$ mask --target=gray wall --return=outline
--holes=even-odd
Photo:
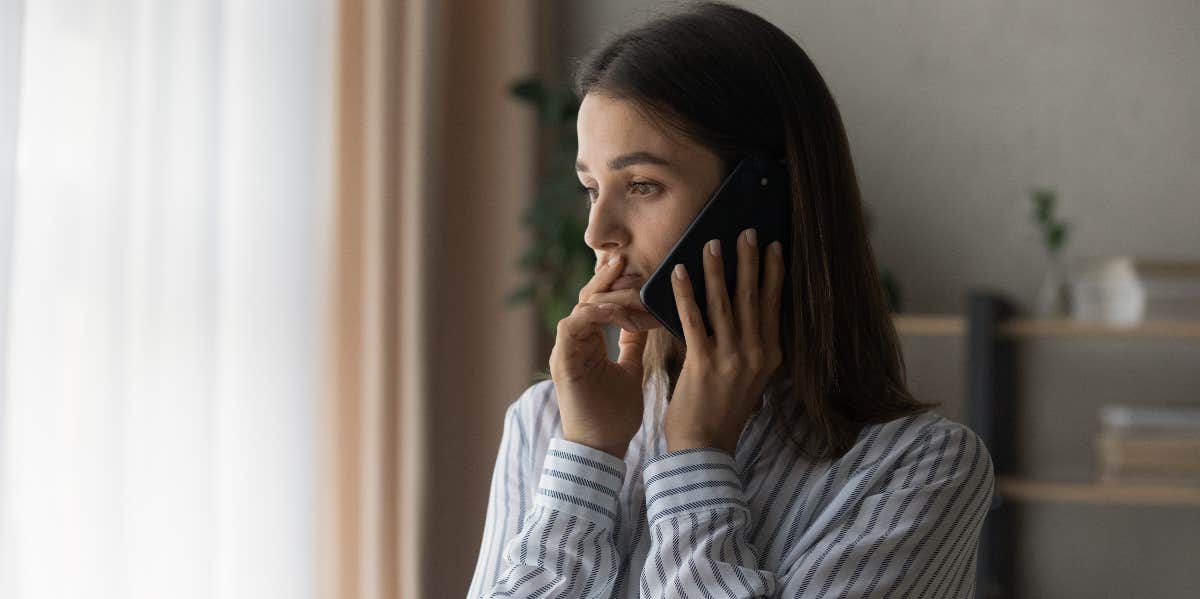
[[[1031,302],[1041,277],[1043,256],[1027,217],[1025,190],[1034,183],[1058,186],[1062,196],[1062,215],[1077,226],[1068,244],[1068,257],[1120,254],[1198,257],[1200,248],[1200,68],[1200,2],[1048,1],[796,2],[778,1],[738,2],[771,20],[797,40],[821,70],[842,110],[866,200],[879,219],[874,241],[880,262],[894,269],[903,285],[907,310],[926,312],[958,311],[969,285],[995,285],[1023,303]],[[667,4],[622,0],[576,1],[568,3],[565,27],[568,56],[577,57],[599,41],[606,31],[639,21]]]
[[[907,312],[961,312],[969,288],[988,287],[1007,293],[1023,309],[1030,307],[1044,268],[1043,253],[1028,218],[1026,191],[1031,185],[1053,185],[1061,191],[1063,217],[1075,224],[1067,249],[1068,258],[1115,255],[1200,259],[1200,1],[1052,1],[798,2],[776,1],[734,2],[758,12],[792,35],[819,67],[842,109],[865,198],[877,221],[873,240],[878,260],[899,278]],[[1099,404],[1200,402],[1200,342],[1071,338],[1028,341],[1022,345],[1020,391],[1021,464],[1029,473],[1050,478],[1087,480],[1091,466],[1090,441]],[[1023,597],[1186,596],[1200,585],[1200,509],[1035,504],[1020,508],[1021,547],[1016,584]],[[904,347],[913,391],[924,399],[943,402],[945,415],[961,420],[963,349],[960,339],[905,338]],[[614,0],[567,2],[564,18],[565,66],[602,40],[605,33],[633,24],[675,3]]]

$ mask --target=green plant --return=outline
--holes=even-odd
[[[541,170],[542,174],[535,197],[523,214],[522,221],[531,233],[531,243],[517,263],[529,278],[506,299],[509,305],[531,301],[538,308],[541,322],[548,334],[553,338],[558,321],[569,313],[577,301],[578,290],[592,277],[595,261],[594,252],[583,240],[587,222],[586,208],[574,173],[577,145],[575,123],[580,101],[568,86],[549,86],[536,78],[525,78],[512,83],[508,89],[513,96],[533,106],[537,111],[539,128],[547,145]]]
[[[1053,256],[1058,254],[1066,244],[1070,225],[1056,217],[1055,213],[1058,202],[1056,190],[1045,188],[1034,188],[1029,191],[1029,195],[1033,208],[1032,217],[1040,233],[1044,244],[1048,253]]]

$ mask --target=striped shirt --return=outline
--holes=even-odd
[[[746,424],[733,455],[711,447],[667,452],[661,432],[665,386],[648,383],[644,420],[624,459],[564,439],[552,380],[534,383],[507,409],[478,558],[468,597],[524,598],[661,598],[726,599],[760,597],[971,597],[974,593],[977,544],[993,491],[993,466],[986,448],[969,428],[928,412],[864,428],[851,450],[835,461],[809,460],[776,434],[767,434],[776,415],[765,400]]]

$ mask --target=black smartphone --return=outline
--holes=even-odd
[[[786,270],[790,248],[790,198],[787,172],[782,158],[774,159],[752,155],[741,158],[640,290],[640,297],[645,308],[669,331],[683,343],[685,338],[674,296],[671,279],[675,265],[681,263],[686,267],[708,335],[714,334],[707,308],[707,300],[702,250],[709,239],[720,238],[726,288],[732,299],[736,289],[737,248],[736,240],[744,229],[755,228],[761,257],[769,244],[777,240],[781,241]],[[760,283],[764,260],[760,258]]]

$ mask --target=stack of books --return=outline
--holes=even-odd
[[[1145,302],[1144,315],[1146,320],[1193,320],[1200,319],[1200,261],[1172,260],[1155,260],[1142,258],[1135,260],[1134,265],[1137,276],[1145,290]]]
[[[1200,404],[1167,406],[1133,406],[1117,405],[1104,407],[1100,414],[1100,427],[1096,440],[1097,473],[1100,481],[1106,483],[1146,483],[1192,485],[1200,486]]]

